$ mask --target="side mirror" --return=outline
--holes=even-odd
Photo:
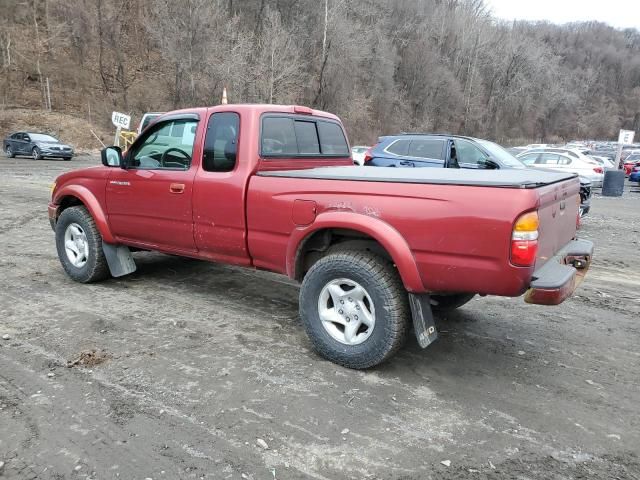
[[[105,148],[101,151],[101,158],[103,166],[112,167],[123,167],[123,162],[122,151],[120,147],[114,146],[109,147]]]

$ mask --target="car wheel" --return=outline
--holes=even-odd
[[[70,161],[71,159],[71,157],[64,157],[63,160],[66,161]]]
[[[15,153],[12,150],[11,146],[7,146],[5,151],[8,158],[13,158],[15,157]]]
[[[55,232],[57,253],[64,270],[73,280],[83,283],[95,282],[108,278],[110,274],[102,246],[102,238],[90,213],[83,206],[69,207],[62,212],[56,224]]]
[[[325,256],[314,264],[304,278],[300,292],[300,315],[306,331],[316,351],[326,359],[349,368],[364,369],[380,364],[392,356],[402,345],[406,339],[409,326],[409,314],[408,297],[398,273],[391,262],[370,252],[356,251],[346,251]]]
[[[38,160],[42,159],[42,156],[40,151],[37,146],[32,149],[32,157],[34,160]]]
[[[475,297],[475,294],[457,293],[459,294],[441,295],[432,295],[430,296],[432,303],[432,309],[436,311],[448,311],[456,309],[462,306],[467,303]]]

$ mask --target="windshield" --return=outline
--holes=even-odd
[[[29,135],[32,141],[49,142],[58,142],[58,139],[55,138],[49,135],[41,134],[35,134],[33,133]]]
[[[506,150],[500,146],[492,142],[484,140],[478,139],[477,138],[477,142],[493,157],[502,164],[512,168],[526,168],[523,163]]]

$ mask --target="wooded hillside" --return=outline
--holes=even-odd
[[[559,26],[543,23],[502,23],[491,17],[483,0],[31,0],[0,0],[0,105],[7,107],[47,108],[46,83],[49,79],[52,110],[80,115],[92,124],[108,125],[112,109],[132,113],[138,118],[141,112],[220,103],[223,85],[228,89],[230,102],[263,102],[304,104],[333,112],[343,117],[353,143],[372,143],[380,134],[404,131],[442,131],[469,134],[502,142],[567,140],[574,138],[614,138],[619,128],[640,130],[640,31],[618,30],[596,22]]]

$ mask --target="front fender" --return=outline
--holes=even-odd
[[[109,227],[105,212],[94,194],[86,187],[79,185],[66,185],[55,191],[52,203],[59,207],[63,199],[70,196],[76,198],[81,201],[91,214],[98,229],[102,237],[105,242],[113,244],[117,243]]]
[[[287,249],[287,274],[292,278],[296,278],[296,260],[299,249],[310,236],[323,229],[346,229],[356,231],[367,235],[379,242],[392,258],[398,270],[405,287],[409,292],[420,293],[425,291],[414,257],[406,241],[396,229],[384,221],[377,218],[352,212],[338,211],[331,211],[319,214],[311,225],[295,229],[291,235]]]

